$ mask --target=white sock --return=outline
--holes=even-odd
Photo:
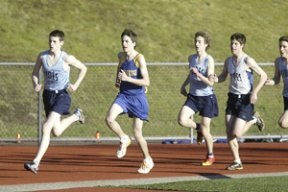
[[[257,121],[257,118],[253,116],[252,115],[254,121],[254,125]]]
[[[40,163],[40,162],[34,159],[33,161],[38,167]]]
[[[240,159],[238,160],[233,161],[240,164],[242,163]]]

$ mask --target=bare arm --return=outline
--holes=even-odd
[[[280,64],[278,63],[277,58],[274,63],[274,77],[271,79],[267,78],[266,83],[265,81],[265,85],[277,85],[280,81],[281,76],[278,65]]]
[[[260,90],[265,83],[265,82],[267,79],[267,75],[261,67],[257,64],[253,58],[249,57],[248,57],[246,61],[248,67],[251,69],[260,76],[260,78],[256,86],[256,88],[255,86],[251,95],[251,103],[256,103],[257,99],[258,99],[257,95]]]
[[[182,85],[180,89],[180,93],[185,96],[187,96],[188,92],[187,94],[186,86],[190,83],[190,75],[189,73]]]
[[[34,68],[32,74],[32,81],[34,89],[34,91],[38,92],[40,91],[42,86],[41,83],[40,81],[39,83],[39,72],[41,68],[42,64],[41,57],[41,53],[40,53],[37,58],[37,60],[34,66]]]
[[[215,73],[213,76],[213,74],[209,76],[209,81],[217,82],[220,83],[225,81],[227,77],[228,73],[228,59],[226,59],[224,64],[223,69],[221,73],[217,78],[217,76]]]
[[[68,89],[70,91],[76,91],[79,86],[84,78],[86,74],[87,70],[87,67],[81,62],[73,56],[72,55],[68,55],[65,60],[65,62],[69,65],[76,67],[76,68],[80,70],[79,71],[78,77],[74,84],[69,84]]]
[[[120,66],[122,59],[122,58],[124,54],[123,52],[119,52],[118,55],[118,65],[116,73],[115,83],[115,87],[120,87],[121,81],[118,77],[118,76],[120,69],[121,66]]]

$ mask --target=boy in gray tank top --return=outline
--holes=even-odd
[[[204,166],[211,166],[215,161],[213,150],[213,138],[210,132],[210,126],[212,118],[218,116],[218,103],[212,87],[214,82],[209,81],[208,76],[214,74],[214,60],[206,51],[210,46],[211,39],[208,33],[203,31],[200,31],[195,34],[194,38],[194,42],[196,53],[191,55],[188,57],[189,67],[189,73],[182,85],[180,91],[181,94],[187,97],[187,98],[179,113],[178,118],[178,122],[180,126],[190,128],[195,128],[197,131],[197,143],[200,144],[202,143],[204,137],[207,148],[207,152],[204,160],[201,164]],[[201,117],[201,123],[196,123],[193,119],[193,117],[198,111]],[[185,87],[190,83],[190,89],[188,94]]]
[[[243,51],[246,41],[245,35],[241,33],[236,33],[231,35],[230,40],[230,47],[232,55],[225,60],[224,67],[218,78],[216,75],[210,76],[209,80],[213,82],[224,82],[228,74],[230,75],[230,81],[227,105],[225,115],[226,133],[230,149],[233,155],[234,161],[225,169],[230,170],[239,170],[243,169],[242,163],[240,158],[239,151],[238,139],[246,133],[253,124],[256,124],[261,132],[264,128],[264,123],[258,112],[254,111],[254,105],[258,98],[258,93],[264,84],[267,78],[267,74],[258,66],[254,59],[247,55]],[[253,76],[252,72],[254,72],[260,77],[259,81],[253,89]]]
[[[87,70],[86,66],[74,57],[61,50],[61,48],[64,43],[64,32],[57,30],[50,32],[49,39],[49,45],[50,49],[39,54],[32,74],[32,80],[34,87],[34,91],[37,92],[41,91],[42,84],[41,86],[39,79],[39,73],[41,66],[44,74],[44,83],[43,100],[46,116],[46,120],[42,128],[42,137],[38,151],[35,158],[32,162],[24,163],[24,168],[30,172],[37,173],[40,162],[46,151],[49,145],[51,130],[55,136],[59,136],[73,123],[77,121],[84,124],[85,119],[81,109],[77,108],[74,113],[70,116],[61,120],[61,116],[70,113],[69,109],[71,105],[71,98],[67,91],[76,91],[84,78]],[[70,66],[74,66],[80,71],[76,81],[73,85],[69,81],[70,71]]]
[[[271,79],[268,78],[265,83],[265,85],[275,85],[279,84],[281,76],[282,76],[283,83],[284,85],[282,93],[283,97],[284,105],[284,111],[280,116],[278,123],[281,128],[283,128],[287,129],[288,127],[288,36],[283,36],[279,38],[279,45],[280,57],[276,58],[274,63],[275,69],[274,73],[274,77]]]

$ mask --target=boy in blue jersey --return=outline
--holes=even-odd
[[[154,163],[149,153],[147,143],[142,134],[143,121],[147,121],[148,113],[148,103],[145,92],[147,87],[150,85],[150,81],[145,59],[143,55],[139,53],[135,50],[137,43],[137,36],[131,29],[125,29],[121,35],[121,37],[123,52],[118,53],[119,64],[117,69],[115,86],[119,87],[120,91],[110,108],[105,119],[108,126],[113,132],[115,132],[120,139],[120,145],[116,153],[117,158],[121,158],[125,156],[128,147],[131,143],[129,136],[125,134],[116,120],[117,116],[124,113],[128,113],[129,117],[133,118],[133,123],[132,128],[135,139],[140,147],[144,157],[143,162],[138,170],[139,173],[146,174],[150,172],[154,165]]]
[[[284,104],[284,111],[281,115],[279,119],[278,123],[281,128],[288,128],[288,36],[283,36],[279,38],[279,45],[280,57],[276,58],[274,64],[275,68],[274,69],[274,77],[271,79],[268,78],[265,83],[265,85],[275,85],[279,84],[281,76],[284,84],[283,90],[282,92]]]
[[[228,73],[230,76],[230,80],[228,98],[225,114],[226,132],[229,146],[234,158],[234,162],[225,169],[230,170],[239,170],[243,169],[242,163],[240,158],[239,151],[238,139],[246,133],[253,124],[256,124],[259,130],[263,131],[265,125],[258,112],[254,111],[254,105],[258,98],[258,93],[264,84],[267,78],[267,74],[258,65],[253,58],[249,56],[243,51],[246,41],[245,35],[241,33],[236,33],[231,35],[230,40],[230,47],[232,55],[225,60],[224,66],[222,72],[218,78],[216,75],[210,76],[209,80],[213,82],[223,82],[226,80]],[[253,89],[253,71],[260,77],[259,81]]]
[[[32,80],[35,92],[39,92],[42,87],[39,77],[39,72],[42,67],[44,75],[44,83],[43,100],[46,116],[46,120],[42,128],[42,137],[36,157],[32,162],[24,163],[24,168],[30,172],[37,173],[40,162],[48,147],[50,142],[50,134],[51,130],[55,136],[59,136],[74,122],[79,121],[80,123],[84,123],[85,119],[81,109],[77,108],[74,113],[70,116],[61,120],[61,116],[69,114],[69,110],[71,105],[71,98],[67,91],[75,92],[85,76],[87,70],[86,66],[74,57],[61,50],[61,48],[64,44],[64,33],[58,29],[49,33],[49,50],[42,52],[38,55],[37,60],[32,73]],[[74,84],[70,84],[70,66],[76,67],[79,71],[78,77]]]
[[[212,87],[214,82],[209,81],[208,76],[214,74],[214,59],[205,51],[210,47],[210,43],[211,39],[208,33],[204,31],[200,31],[195,34],[194,39],[194,43],[197,54],[193,54],[188,57],[189,67],[190,70],[188,75],[181,87],[180,93],[188,98],[186,100],[179,113],[178,118],[178,122],[180,126],[191,128],[195,128],[197,131],[197,143],[201,144],[204,136],[206,143],[207,149],[207,153],[205,159],[202,163],[202,166],[211,166],[215,161],[213,150],[213,140],[212,136],[210,132],[210,125],[212,118],[218,116],[218,103]],[[193,119],[193,115],[198,112],[202,116],[201,123],[196,123]],[[185,87],[190,83],[190,89],[188,94]]]

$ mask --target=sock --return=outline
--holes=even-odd
[[[80,119],[80,117],[78,113],[76,111],[75,116],[76,114],[76,120],[74,121],[79,121]]]
[[[33,160],[34,163],[38,166],[39,166],[40,162],[36,160]]]
[[[253,116],[252,117],[255,125],[256,121],[257,123],[257,118]]]
[[[233,161],[240,164],[241,164],[241,160],[239,159],[237,160]]]
[[[209,158],[213,158],[214,156],[213,151],[212,153],[208,153],[207,155]]]
[[[201,128],[201,127],[199,123],[196,123],[196,129],[199,133]]]
[[[152,158],[150,157],[148,157],[144,159],[144,161],[149,162],[153,161],[152,160]]]

